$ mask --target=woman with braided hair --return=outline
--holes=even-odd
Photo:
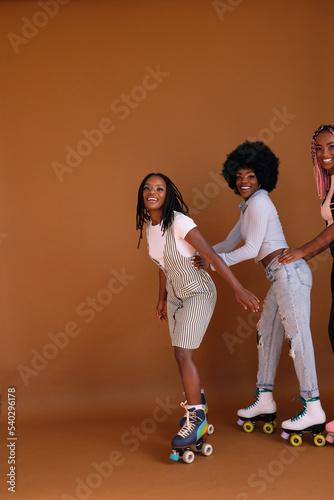
[[[319,197],[322,201],[321,210],[321,216],[326,221],[327,228],[320,233],[317,237],[298,248],[291,248],[283,252],[279,259],[280,264],[287,264],[299,259],[303,258],[307,261],[329,247],[333,258],[334,258],[334,160],[334,124],[329,125],[322,125],[318,127],[313,136],[311,150],[312,160],[316,185]],[[331,276],[331,289],[332,301],[329,319],[328,332],[333,352],[334,350],[334,260],[333,260]],[[328,442],[334,442],[334,420],[326,424],[326,430],[330,433],[327,437]]]
[[[327,229],[321,233],[313,240],[305,244],[299,248],[291,248],[285,251],[279,260],[279,264],[284,264],[289,263],[301,258],[308,260],[329,247],[333,258],[334,258],[334,219],[334,125],[321,125],[315,132],[313,136],[311,150],[315,180],[319,197],[322,201],[321,210],[321,215],[327,224]],[[332,304],[330,314],[328,330],[333,352],[334,350],[334,263],[333,260],[331,280]]]
[[[166,175],[159,173],[149,173],[141,182],[138,192],[137,215],[137,227],[140,231],[139,246],[144,226],[147,222],[147,236],[149,256],[159,267],[159,297],[156,311],[159,322],[164,322],[168,320],[171,339],[175,357],[178,365],[187,401],[186,412],[187,418],[183,420],[184,424],[172,441],[172,448],[181,449],[191,445],[207,433],[207,423],[201,390],[200,375],[193,355],[200,345],[214,310],[216,299],[216,290],[213,281],[204,269],[196,270],[191,266],[191,259],[197,251],[212,263],[223,278],[233,289],[236,299],[246,310],[248,305],[253,312],[258,310],[258,299],[250,292],[245,290],[223,261],[206,241],[193,221],[188,215],[188,209],[178,189]]]

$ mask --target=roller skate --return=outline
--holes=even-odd
[[[201,403],[205,409],[205,413],[207,421],[208,421],[208,407],[204,392],[203,388],[201,391]],[[214,426],[208,422],[208,426],[207,433],[209,435],[213,434],[214,430]],[[180,423],[180,427],[184,427],[183,426],[186,420],[187,415],[186,413],[182,419],[181,419]]]
[[[325,428],[327,432],[326,439],[327,442],[330,443],[334,443],[334,420],[328,423],[327,423]]]
[[[306,400],[302,397],[297,397],[303,402],[303,409],[290,419],[283,422],[282,427],[283,431],[281,435],[282,439],[290,439],[290,444],[296,447],[302,445],[302,434],[306,432],[311,432],[313,436],[313,441],[316,446],[321,447],[325,445],[326,440],[323,434],[325,429],[326,417],[321,405],[319,397],[316,397]]]
[[[264,422],[263,431],[267,434],[272,434],[274,431],[277,425],[275,420],[277,407],[271,391],[267,389],[260,389],[258,388],[254,394],[256,398],[255,402],[251,405],[243,409],[239,409],[237,413],[239,418],[237,424],[243,427],[244,432],[250,433],[254,430],[258,421]]]
[[[172,441],[172,453],[169,455],[172,460],[177,461],[182,458],[183,461],[188,464],[193,462],[195,457],[194,452],[200,452],[204,455],[208,456],[212,454],[213,450],[212,446],[206,443],[207,428],[208,426],[204,410],[197,410],[194,408],[186,408],[186,419],[184,424]],[[182,407],[186,405],[181,403]]]

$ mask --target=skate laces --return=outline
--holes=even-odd
[[[256,399],[253,404],[249,405],[248,407],[244,408],[244,410],[248,410],[252,408],[259,402],[260,394],[260,393],[271,392],[270,390],[265,389],[261,389],[257,388],[253,395]]]
[[[291,418],[291,422],[297,421],[298,420],[306,414],[306,412],[307,406],[306,401],[303,397],[299,396],[293,399],[297,399],[296,398],[302,401],[303,405],[303,409],[300,411],[295,415]]]
[[[196,410],[192,411],[189,411],[187,407],[187,402],[183,403],[179,403],[186,411],[186,420],[183,426],[178,433],[182,438],[186,437],[194,430],[196,421],[197,420],[203,421],[202,420],[197,414]]]
[[[185,413],[183,417],[184,418],[188,417],[187,416],[187,399],[185,402],[181,402],[180,405],[182,407],[185,409]],[[182,394],[185,395],[185,393]]]
[[[250,405],[243,409],[247,410],[252,408],[258,403],[259,399],[259,392],[260,392],[258,388],[257,388],[253,395],[256,399],[253,404]]]
[[[313,402],[319,400],[319,397],[314,397],[307,400],[300,396],[297,397],[293,399],[297,399],[296,398],[301,400],[303,404],[303,409],[299,412],[293,417],[291,419],[292,422],[298,420],[306,414],[307,410],[307,402]]]

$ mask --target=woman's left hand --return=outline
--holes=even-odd
[[[192,257],[191,262],[192,267],[193,267],[196,269],[202,269],[209,268],[209,261],[199,254],[196,254],[196,255]]]
[[[297,248],[288,248],[290,249],[285,249],[282,254],[278,257],[277,261],[279,265],[284,265],[293,262],[302,258],[303,258],[303,254],[301,250]]]

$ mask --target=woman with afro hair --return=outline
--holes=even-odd
[[[311,150],[312,160],[315,180],[319,197],[322,201],[321,210],[321,215],[326,222],[327,228],[311,241],[303,245],[299,248],[286,250],[279,259],[279,263],[283,264],[287,264],[303,258],[307,261],[329,247],[333,258],[334,258],[334,160],[334,124],[319,126],[313,135]],[[333,352],[334,350],[334,260],[333,262],[331,276],[331,285],[332,303],[330,313],[328,328],[328,332]],[[326,424],[326,430],[330,433],[327,439],[330,442],[334,442],[334,420]]]
[[[282,437],[287,438],[291,434],[309,430],[316,435],[324,430],[326,417],[320,403],[313,345],[310,328],[310,294],[312,283],[312,274],[306,262],[302,259],[294,263],[282,266],[277,263],[278,256],[288,247],[276,209],[268,195],[277,185],[279,160],[267,145],[261,142],[250,142],[246,141],[229,154],[223,166],[222,174],[231,189],[244,200],[240,203],[241,214],[238,222],[224,241],[214,246],[215,250],[228,266],[253,258],[263,264],[267,278],[272,283],[266,297],[258,328],[257,338],[258,352],[258,365],[256,399],[254,403],[238,411],[239,422],[248,432],[254,428],[256,420],[265,422],[264,430],[270,434],[275,427],[276,405],[273,396],[274,384],[284,338],[288,338],[290,350],[299,384],[300,396],[304,406],[302,411],[290,419],[282,423],[283,432]],[[201,257],[192,261],[195,267],[201,267]],[[243,240],[244,244],[235,250],[235,247]]]

